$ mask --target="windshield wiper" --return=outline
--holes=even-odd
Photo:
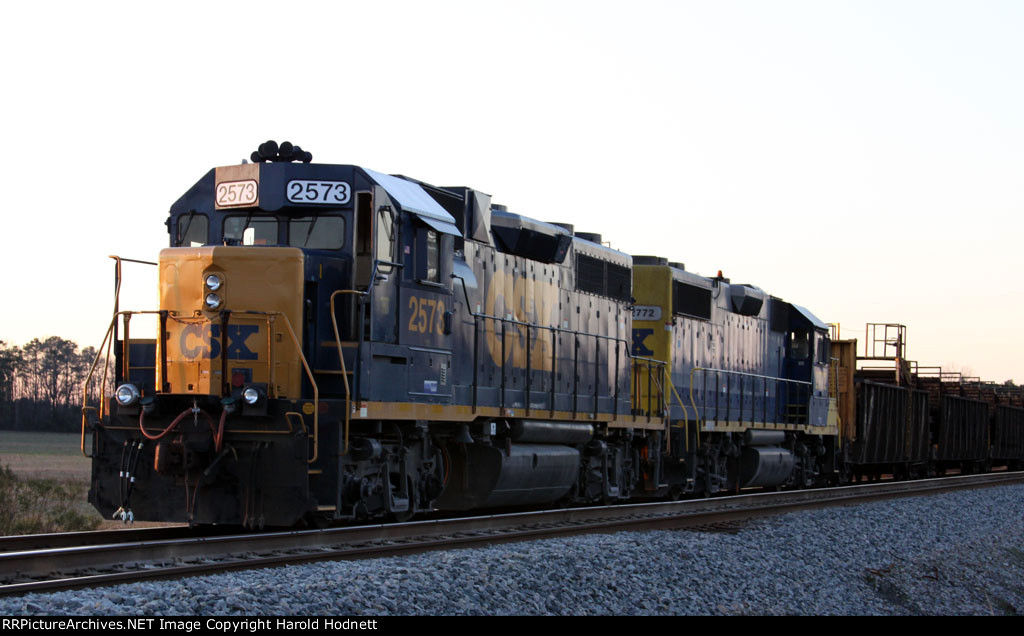
[[[239,241],[243,241],[244,239],[245,232],[249,227],[253,216],[253,212],[251,210],[247,215],[245,224],[239,236]]]
[[[319,217],[318,215],[314,215],[311,221],[304,240],[303,247],[306,247],[311,236],[314,227]]]
[[[189,211],[188,215],[184,229],[179,231],[178,240],[178,246],[181,247],[182,245],[182,239],[187,236],[188,230],[194,217],[196,213],[194,209],[190,210]]]

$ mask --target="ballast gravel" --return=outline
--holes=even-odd
[[[999,615],[1024,613],[1024,486],[1009,486],[792,513],[748,523],[733,533],[674,530],[591,535],[371,560],[328,562],[68,592],[0,598],[1,615],[239,615],[251,617],[270,615],[358,616],[365,615],[634,615],[731,614],[930,615],[941,614]]]

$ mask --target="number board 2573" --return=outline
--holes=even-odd
[[[351,188],[347,182],[339,181],[299,180],[290,180],[286,187],[286,195],[289,202],[295,203],[329,205],[343,205],[349,202],[351,194]]]

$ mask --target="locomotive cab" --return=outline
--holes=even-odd
[[[449,284],[454,219],[400,179],[355,167],[274,161],[213,169],[171,207],[167,224],[171,246],[161,251],[158,265],[160,294],[159,331],[148,377],[139,379],[139,341],[129,338],[130,312],[122,312],[124,339],[117,342],[115,367],[116,395],[98,409],[86,408],[83,429],[92,428],[94,465],[90,500],[105,516],[225,524],[289,526],[308,514],[338,510],[339,490],[338,455],[348,450],[347,427],[319,427],[320,416],[329,411],[335,424],[351,402],[358,341],[396,342],[400,282],[409,279],[435,296],[432,315],[412,316],[429,344],[442,345],[451,316],[442,311]],[[398,230],[404,219],[418,265],[403,266]],[[407,503],[411,499],[404,484],[398,489]]]

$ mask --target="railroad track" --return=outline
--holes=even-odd
[[[136,542],[185,537],[190,535],[195,536],[196,532],[183,525],[177,525],[141,528],[133,528],[127,526],[123,529],[9,536],[0,536],[0,553],[20,551],[26,551],[116,543]],[[218,534],[227,534],[227,530],[221,530]]]
[[[0,553],[0,595],[96,586],[156,578],[173,578],[232,570],[275,566],[321,560],[380,557],[432,550],[608,531],[689,528],[711,531],[740,531],[743,520],[800,509],[856,503],[889,498],[932,494],[954,490],[1024,482],[1024,472],[1006,472],[903,482],[886,482],[825,489],[751,494],[687,501],[618,505],[339,528],[244,534],[219,534],[181,537],[182,528],[156,528],[108,533],[69,533],[72,538],[56,539],[57,535],[46,535],[51,547],[15,550]],[[75,535],[93,542],[73,544]]]

